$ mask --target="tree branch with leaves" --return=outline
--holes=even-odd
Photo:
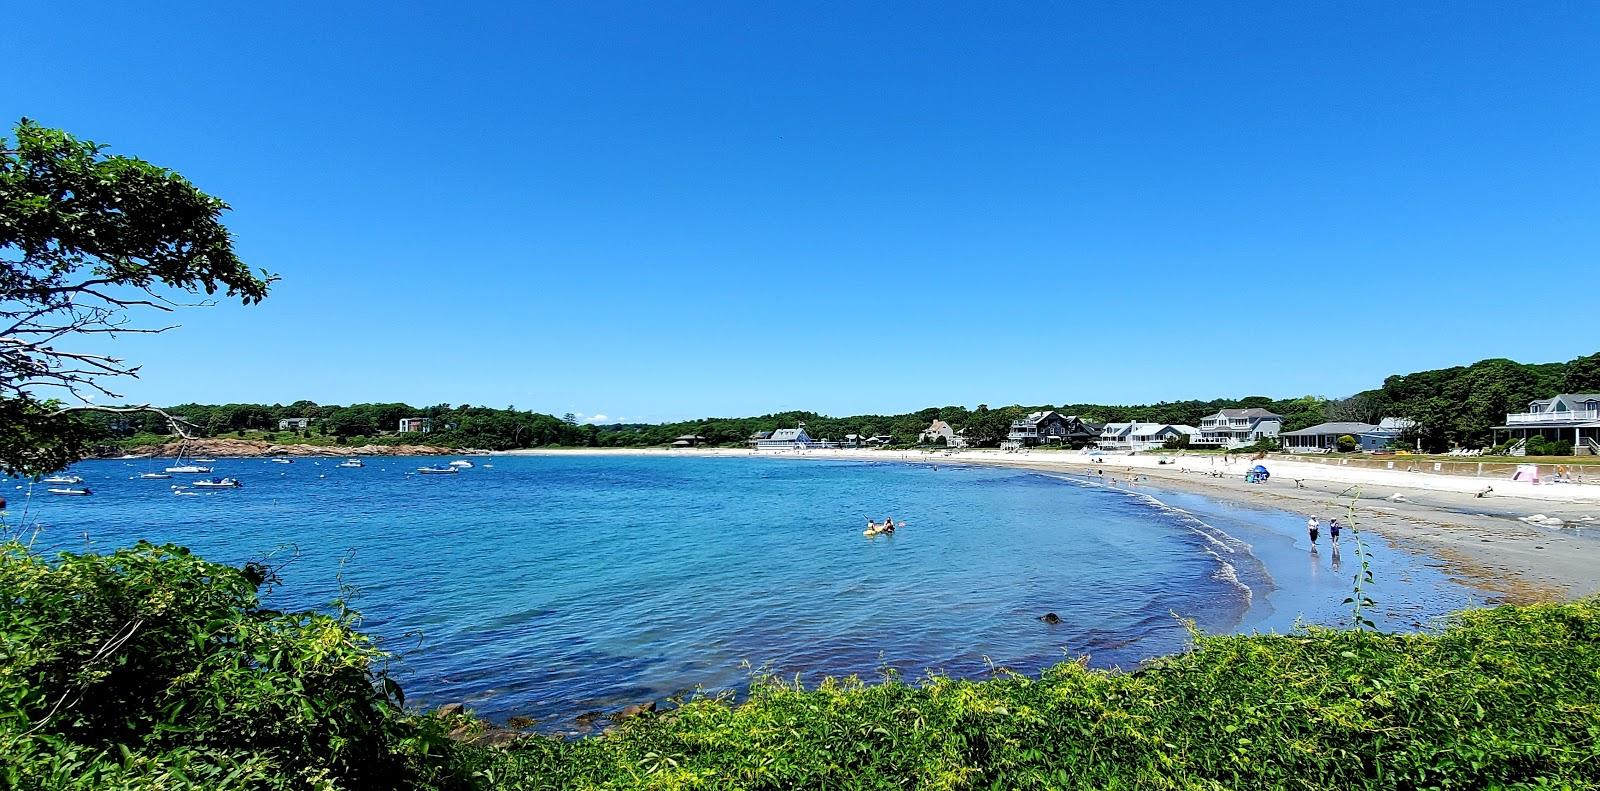
[[[95,400],[120,398],[115,382],[139,376],[139,366],[86,344],[88,339],[168,332],[178,326],[167,322],[143,324],[140,317],[213,304],[216,294],[248,305],[261,301],[276,278],[264,271],[252,271],[234,252],[232,235],[220,221],[229,205],[197,188],[179,174],[136,158],[107,154],[105,147],[22,118],[14,128],[14,140],[0,139],[0,468],[12,473],[42,473],[65,466],[91,452],[92,431],[79,417],[85,411],[144,411],[149,407],[102,407]],[[188,435],[177,420],[167,416],[177,434]]]

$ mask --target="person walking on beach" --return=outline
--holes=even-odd
[[[1332,544],[1336,546],[1339,544],[1340,534],[1342,527],[1336,517],[1330,520],[1328,527]]]
[[[1318,540],[1319,530],[1319,521],[1314,515],[1307,520],[1307,527],[1309,538],[1314,548]]]

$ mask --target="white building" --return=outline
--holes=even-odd
[[[1192,440],[1193,445],[1205,447],[1226,448],[1235,448],[1253,444],[1260,440],[1278,437],[1281,431],[1284,417],[1260,408],[1230,408],[1202,418],[1199,427],[1199,435]]]
[[[1199,436],[1199,429],[1181,424],[1164,424],[1137,422],[1130,423],[1109,423],[1105,425],[1096,444],[1100,449],[1140,451],[1162,448],[1168,439],[1177,436],[1189,436],[1191,443]]]
[[[432,425],[431,418],[418,417],[400,419],[398,425],[397,433],[430,433]]]
[[[807,434],[802,426],[791,429],[778,429],[769,436],[756,439],[755,446],[758,450],[788,450],[809,448],[813,444],[813,440]]]
[[[1504,431],[1507,437],[1519,441],[1512,453],[1517,453],[1531,436],[1539,436],[1550,441],[1570,441],[1576,455],[1600,455],[1600,394],[1559,394],[1549,398],[1530,401],[1528,412],[1506,414],[1506,425],[1492,427],[1497,440]]]
[[[930,426],[919,434],[919,442],[937,444],[938,438],[943,437],[947,447],[955,448],[964,447],[967,443],[961,432],[955,431],[946,421],[936,419],[931,422]]]
[[[278,421],[278,428],[281,432],[290,430],[301,431],[306,430],[313,419],[308,417],[298,417],[296,418],[283,418]]]

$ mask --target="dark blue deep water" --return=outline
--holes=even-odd
[[[410,474],[433,459],[369,459],[365,469],[337,469],[335,460],[219,460],[216,473],[243,478],[244,488],[174,497],[170,480],[130,479],[165,463],[96,460],[75,467],[96,494],[82,499],[34,494],[5,483],[11,531],[38,529],[38,547],[109,550],[143,539],[182,544],[211,559],[235,564],[268,556],[289,564],[269,601],[280,608],[320,607],[336,597],[342,557],[344,581],[359,588],[366,629],[382,637],[412,701],[428,704],[462,700],[492,719],[526,714],[558,727],[576,715],[694,690],[743,689],[753,666],[814,680],[824,674],[875,677],[884,668],[977,676],[998,665],[1026,672],[1086,654],[1096,666],[1126,666],[1185,647],[1186,633],[1174,615],[1195,619],[1204,630],[1289,629],[1296,619],[1339,624],[1353,566],[1305,544],[1302,515],[1231,506],[1193,495],[1121,491],[1065,476],[996,468],[785,459],[542,456],[483,458],[456,477]],[[1432,566],[1373,539],[1385,627],[1408,628],[1479,599]],[[889,515],[910,524],[892,537],[863,538],[864,519]],[[1047,611],[1062,616],[1057,626],[1038,620]]]

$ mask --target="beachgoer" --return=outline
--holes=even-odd
[[[1315,516],[1308,518],[1307,524],[1307,528],[1310,541],[1313,547],[1316,545],[1319,533],[1319,522]]]
[[[1341,526],[1337,517],[1330,520],[1328,527],[1331,540],[1333,544],[1337,545],[1339,543]]]

